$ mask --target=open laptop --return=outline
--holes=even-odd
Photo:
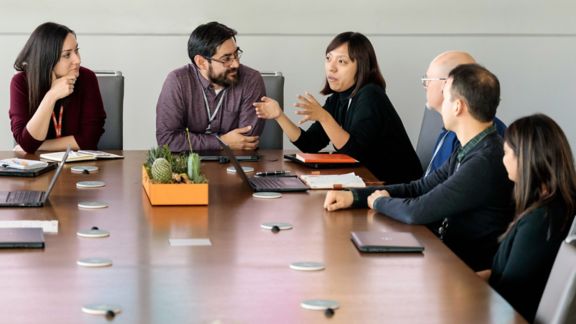
[[[0,191],[0,207],[39,207],[44,206],[54,186],[57,179],[61,173],[71,148],[68,148],[61,161],[60,161],[57,169],[51,180],[47,191]]]
[[[230,160],[235,169],[237,174],[239,174],[243,181],[255,192],[301,192],[306,191],[310,188],[296,176],[276,176],[254,177],[248,177],[240,165],[229,146],[224,143],[220,138],[216,136],[221,145],[226,157]]]
[[[412,233],[404,232],[390,232],[368,231],[364,231],[362,232],[352,232],[352,240],[360,252],[398,252],[402,253],[409,252],[421,252],[425,249],[418,240],[414,237]]]

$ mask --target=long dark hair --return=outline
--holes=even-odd
[[[517,217],[518,219],[532,210],[542,206],[555,199],[561,199],[566,209],[566,214],[561,227],[568,226],[576,210],[576,176],[573,157],[568,141],[564,133],[557,123],[549,117],[543,114],[536,114],[515,120],[506,130],[504,141],[513,151],[517,159],[517,179],[514,190]]]
[[[16,59],[14,66],[15,70],[25,72],[28,86],[29,111],[32,115],[39,105],[45,93],[50,89],[53,69],[59,60],[65,39],[69,33],[75,35],[74,31],[63,25],[51,22],[47,22],[37,27],[32,33],[30,37]]]
[[[384,78],[381,73],[373,46],[366,36],[360,33],[354,32],[343,32],[345,33],[338,34],[330,43],[326,49],[325,55],[326,54],[342,45],[346,43],[348,44],[348,50],[350,59],[357,62],[357,71],[355,77],[356,85],[351,94],[353,97],[365,84],[373,83],[380,86],[385,89],[386,85]],[[326,79],[323,89],[321,90],[321,94],[325,95],[334,93]]]

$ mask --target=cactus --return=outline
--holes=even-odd
[[[152,178],[157,181],[161,183],[170,183],[172,180],[172,168],[170,162],[164,158],[157,158],[153,163],[151,168]]]
[[[203,182],[203,178],[200,174],[200,156],[196,153],[190,153],[188,157],[187,164],[188,168],[187,169],[187,174],[190,180],[191,180],[195,183],[199,183]]]

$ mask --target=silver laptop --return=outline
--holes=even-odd
[[[237,174],[239,174],[243,181],[245,183],[255,192],[301,192],[306,191],[310,188],[296,176],[277,176],[255,177],[248,177],[240,165],[229,146],[224,143],[218,136],[215,136],[218,140],[224,152],[234,167]]]
[[[352,235],[351,239],[360,252],[421,252],[425,249],[418,240],[414,237],[412,233],[404,232],[390,232],[368,231],[362,232],[352,232]]]
[[[39,207],[44,206],[54,186],[56,181],[63,169],[66,160],[70,151],[70,146],[63,156],[62,161],[60,161],[57,169],[51,180],[47,191],[0,191],[0,207]]]

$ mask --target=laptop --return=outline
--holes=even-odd
[[[43,229],[38,227],[36,228],[0,228],[0,248],[45,248]]]
[[[225,156],[222,155],[220,150],[199,150],[193,152],[199,154],[201,161],[214,161],[222,163],[228,163],[229,159]],[[250,155],[243,155],[235,156],[238,161],[249,161],[254,162],[259,160],[260,156],[256,154],[252,154]]]
[[[359,162],[325,162],[321,163],[317,162],[304,162],[297,158],[296,154],[286,154],[282,156],[286,159],[309,168],[319,169],[340,168],[348,168],[355,167],[359,166]]]
[[[404,232],[390,232],[368,231],[361,232],[352,232],[352,236],[351,239],[359,251],[372,253],[373,252],[379,253],[380,252],[398,252],[402,253],[413,252],[421,252],[425,249],[418,240],[414,237],[412,233]]]
[[[306,191],[310,188],[296,176],[276,176],[254,177],[248,177],[240,165],[229,146],[224,143],[220,138],[216,136],[221,145],[226,157],[228,158],[243,181],[245,183],[255,192],[301,192]]]
[[[61,173],[70,150],[69,147],[59,163],[58,167],[50,182],[49,186],[46,192],[42,191],[0,191],[0,207],[39,207],[44,206],[54,186],[57,179]]]

